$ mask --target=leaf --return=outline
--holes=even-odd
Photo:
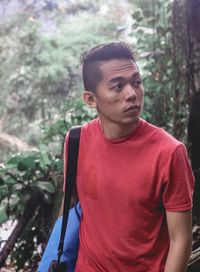
[[[25,171],[31,168],[34,168],[35,167],[35,163],[36,157],[35,155],[32,155],[28,156],[24,158],[18,163],[18,167],[17,167],[19,171]]]
[[[17,182],[14,178],[10,177],[4,180],[4,184],[11,185],[15,184]]]
[[[4,180],[1,176],[0,178],[0,185],[3,185],[4,184]]]
[[[40,151],[41,149],[40,156],[40,164],[42,168],[46,168],[45,167],[51,164],[51,160],[49,159],[49,155],[46,150],[47,147],[44,145],[40,145]]]
[[[21,159],[21,155],[17,155],[13,157],[7,161],[7,163],[6,167],[10,166],[9,167],[9,168],[12,167],[17,167],[18,163],[20,162],[22,158]]]
[[[42,191],[46,191],[52,194],[55,193],[55,187],[52,183],[43,181],[40,181],[36,183],[31,185],[31,187],[35,187],[41,189]]]
[[[0,209],[0,225],[5,222],[8,218],[6,211],[6,206],[1,206]]]
[[[8,196],[9,192],[8,187],[7,185],[1,185],[0,188],[0,199],[6,197],[4,196]]]

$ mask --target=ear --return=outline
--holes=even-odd
[[[96,108],[97,104],[96,103],[96,97],[94,93],[89,91],[84,91],[83,94],[83,99],[88,106],[94,108]]]

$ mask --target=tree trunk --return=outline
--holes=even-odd
[[[190,100],[190,113],[188,125],[188,143],[190,150],[191,160],[194,173],[196,181],[195,187],[194,198],[194,216],[200,219],[200,164],[200,30],[199,32],[200,26],[200,0],[187,0],[186,5],[187,3],[187,20],[188,48],[187,59],[188,89],[188,93]]]
[[[174,79],[173,80],[173,86],[172,86],[174,94],[173,97],[173,135],[178,139],[183,140],[182,136],[183,137],[185,130],[186,123],[184,114],[185,108],[187,102],[186,95],[186,80],[185,71],[184,67],[186,66],[186,58],[182,57],[186,55],[185,36],[186,31],[185,16],[185,5],[183,1],[175,0],[173,1],[172,20],[172,53],[173,75]]]

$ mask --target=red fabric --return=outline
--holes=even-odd
[[[132,272],[163,272],[169,247],[169,242],[165,214],[165,209],[169,211],[182,211],[191,209],[194,179],[183,144],[178,141],[163,130],[153,126],[141,119],[138,126],[133,135],[117,140],[107,140],[101,130],[99,120],[95,119],[82,127],[77,176],[77,187],[83,214],[80,230],[80,248],[75,272]]]

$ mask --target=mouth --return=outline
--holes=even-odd
[[[138,105],[132,105],[125,109],[125,112],[135,112],[136,110],[136,112],[140,111],[141,107]]]

